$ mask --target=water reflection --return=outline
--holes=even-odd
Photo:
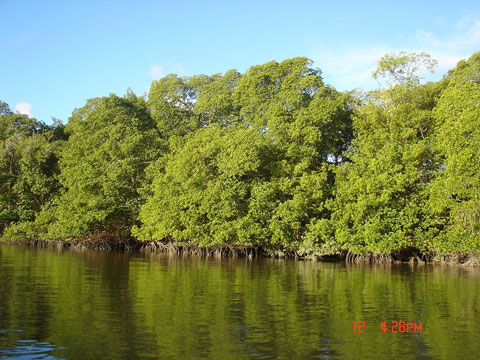
[[[48,342],[43,342],[35,340],[17,340],[15,346],[8,348],[0,349],[0,359],[10,359],[10,358],[27,360],[32,359],[43,359],[48,360],[61,359],[50,354],[52,352],[56,349],[62,349]],[[14,332],[22,332],[21,330],[13,331]],[[1,331],[0,334],[5,332],[6,331]]]
[[[16,348],[15,356],[22,355],[22,345],[18,340],[35,339],[36,343],[27,345],[45,349],[39,356],[74,359],[193,358],[251,359],[292,358],[351,359],[379,358],[392,358],[400,356],[404,359],[470,358],[480,350],[477,334],[479,333],[480,290],[478,269],[402,264],[390,264],[381,266],[287,261],[271,259],[226,259],[154,254],[109,253],[96,251],[57,251],[7,247],[0,247],[0,330],[0,348],[4,357]],[[379,322],[392,320],[423,323],[423,333],[392,334],[381,331]],[[353,333],[352,321],[365,321],[365,333]],[[24,356],[37,356],[24,347]],[[13,333],[13,329],[24,329],[23,333]]]

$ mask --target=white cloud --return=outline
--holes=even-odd
[[[179,75],[185,75],[187,73],[185,69],[182,65],[178,64],[175,64],[175,67]]]
[[[473,33],[474,37],[478,40],[480,25],[480,19],[477,17],[473,15],[467,15],[465,16],[464,16],[458,21],[457,25],[457,29],[458,31],[462,31],[467,33],[467,35],[472,35]],[[474,39],[469,39],[472,40]]]
[[[377,65],[378,60],[385,54],[391,50],[385,47],[371,47],[369,48],[361,48],[339,51],[335,52],[331,51],[324,51],[313,57],[316,66],[320,67],[322,71],[324,79],[326,83],[332,84],[340,90],[352,90],[359,87],[369,88],[374,87],[375,83],[371,76]]]
[[[423,44],[428,44],[429,46],[438,47],[442,45],[440,41],[435,37],[433,33],[429,32],[419,29],[420,30],[416,30],[416,37],[418,41],[419,42]]]
[[[166,75],[165,69],[161,65],[155,64],[150,69],[150,76],[154,79],[159,79]]]
[[[456,28],[452,30],[448,36],[444,37],[440,37],[431,32],[428,32],[421,29],[416,31],[416,38],[419,45],[421,47],[434,58],[438,60],[438,72],[445,73],[454,67],[461,59],[465,59],[480,49],[480,19],[474,17],[470,15],[461,18],[457,23]]]
[[[17,103],[14,108],[17,113],[28,115],[30,118],[31,116],[32,104],[25,102],[21,102],[23,103]]]
[[[349,90],[359,87],[370,90],[378,86],[370,76],[375,69],[380,58],[387,53],[403,51],[410,52],[425,52],[438,61],[438,66],[435,72],[436,76],[426,76],[427,79],[439,78],[449,70],[455,67],[460,59],[465,59],[480,50],[480,19],[470,15],[460,19],[454,28],[449,30],[448,35],[440,36],[419,28],[414,34],[402,34],[400,40],[406,45],[401,48],[396,48],[389,46],[370,46],[347,49],[334,50],[322,47],[313,52],[311,58],[315,61],[315,65],[322,69],[325,82],[333,85],[340,90]]]
[[[157,64],[152,65],[150,69],[150,76],[155,80],[157,80],[163,77],[168,74],[172,73],[176,73],[177,75],[184,76],[188,73],[187,72],[183,66],[181,64],[177,63],[168,63],[167,65],[163,65]]]
[[[466,52],[471,53],[477,51],[480,44],[480,20],[473,22],[471,27],[461,32],[458,32],[450,37],[445,39],[441,39],[431,33],[421,30],[417,30],[417,38],[421,43],[434,48],[441,48],[453,52]]]

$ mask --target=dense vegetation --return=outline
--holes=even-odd
[[[261,246],[273,249],[292,249],[303,254],[335,254],[341,252],[387,254],[413,249],[427,254],[480,253],[480,52],[460,63],[439,82],[421,83],[420,70],[432,70],[436,62],[426,54],[401,53],[384,55],[373,75],[380,82],[387,81],[383,89],[369,92],[339,92],[324,83],[319,70],[311,67],[312,61],[300,57],[251,67],[244,75],[234,70],[210,76],[181,77],[170,75],[153,82],[146,100],[129,91],[124,97],[113,95],[88,100],[83,108],[75,110],[65,127],[58,120],[51,125],[11,112],[7,104],[0,102],[0,233],[4,241],[31,238],[65,240],[93,236],[134,237],[140,240],[173,241],[203,246],[228,244]]]

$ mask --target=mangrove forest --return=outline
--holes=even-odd
[[[252,66],[243,73],[233,70],[218,74],[183,77],[171,74],[152,82],[148,95],[138,96],[129,90],[122,97],[114,94],[87,100],[84,106],[74,110],[65,125],[59,120],[48,123],[11,111],[8,104],[0,101],[0,236],[2,241],[71,241],[111,239],[177,246],[260,248],[271,254],[291,253],[311,258],[347,254],[354,256],[400,257],[404,254],[423,258],[476,255],[480,250],[480,52],[460,62],[439,81],[424,82],[422,75],[433,70],[437,63],[427,53],[389,53],[381,58],[373,75],[380,86],[375,91],[339,91],[324,82],[321,71],[307,58],[299,57]]]

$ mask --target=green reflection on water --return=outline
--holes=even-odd
[[[87,251],[73,252],[0,246],[0,350],[0,357],[7,357],[5,351],[20,348],[20,341],[35,341],[49,345],[45,353],[53,358],[82,359],[177,359],[200,358],[223,359],[277,358],[292,359],[367,359],[372,358],[433,359],[476,358],[479,350],[480,270],[455,267],[398,265],[380,266],[347,266],[342,263],[322,263],[275,260],[217,259]],[[393,320],[423,323],[423,333],[393,334],[380,331],[380,322]],[[353,333],[353,321],[365,321],[365,333]]]

